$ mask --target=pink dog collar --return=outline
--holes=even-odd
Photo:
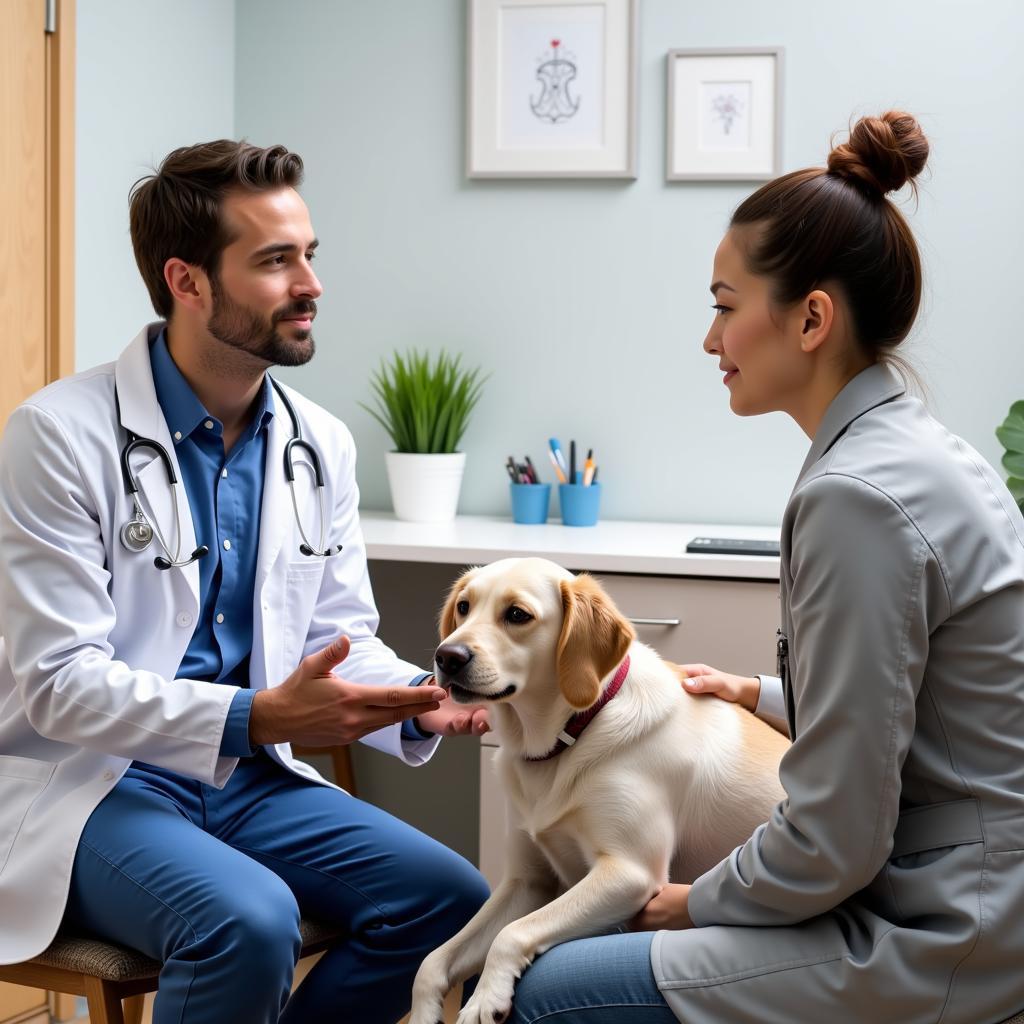
[[[588,708],[573,715],[567,722],[559,734],[555,744],[546,754],[534,757],[523,757],[528,761],[544,761],[554,757],[575,743],[577,739],[598,713],[618,692],[628,673],[630,665],[630,659],[628,654],[619,667],[613,679],[597,702]]]

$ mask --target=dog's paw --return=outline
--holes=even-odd
[[[424,1001],[415,1000],[408,1019],[408,1024],[444,1024],[444,1016],[443,999]]]
[[[485,971],[472,997],[463,1009],[457,1020],[457,1024],[501,1024],[510,1018],[514,989],[514,981],[502,982]]]
[[[426,959],[421,966],[414,980],[412,1006],[408,1024],[444,1024],[444,1000],[448,990],[447,977],[439,956],[435,953]]]

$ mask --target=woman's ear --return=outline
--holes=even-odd
[[[832,298],[827,291],[817,289],[808,294],[799,307],[800,327],[800,346],[802,351],[809,352],[816,350],[827,338],[831,332],[835,316],[835,308]]]
[[[459,595],[474,573],[476,569],[470,569],[465,572],[452,584],[439,618],[439,637],[442,642],[456,629],[456,607]]]
[[[583,709],[595,703],[601,695],[601,682],[623,659],[635,637],[632,625],[624,618],[598,583],[590,576],[582,574],[573,580],[560,580],[563,613],[563,623],[557,651],[557,667],[560,688],[567,702],[574,708]]]

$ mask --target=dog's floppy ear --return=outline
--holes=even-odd
[[[470,569],[465,572],[452,584],[439,618],[439,637],[442,642],[456,629],[455,610],[459,593],[476,569]]]
[[[582,574],[571,580],[560,580],[563,611],[563,623],[557,651],[557,667],[560,687],[568,703],[575,708],[582,709],[596,703],[601,691],[601,680],[621,662],[636,635],[633,627],[619,612],[599,584],[590,576]]]

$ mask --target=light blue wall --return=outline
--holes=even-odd
[[[665,54],[671,47],[778,45],[786,47],[784,169],[823,163],[830,135],[855,115],[901,106],[918,114],[932,142],[931,173],[911,220],[922,246],[927,272],[927,302],[911,357],[923,372],[939,416],[995,462],[1000,452],[992,432],[1013,399],[1024,396],[1024,362],[1013,283],[1020,256],[1024,201],[1012,170],[1024,164],[1024,139],[1014,130],[1024,78],[1017,45],[1024,32],[1024,7],[1010,0],[985,3],[865,0],[853,5],[742,0],[720,5],[644,0],[641,7],[639,177],[635,183],[467,181],[463,173],[465,28],[463,0],[376,0],[372,3],[249,0],[237,8],[236,129],[259,144],[283,142],[303,154],[308,168],[307,198],[320,239],[323,284],[316,362],[291,375],[306,391],[350,422],[360,448],[364,507],[387,507],[383,433],[355,403],[367,397],[367,375],[381,354],[397,346],[450,346],[494,373],[464,446],[469,453],[461,510],[498,513],[507,507],[502,461],[511,452],[541,458],[549,434],[596,448],[606,489],[606,515],[625,518],[777,522],[808,444],[781,414],[746,421],[731,415],[715,364],[700,348],[710,314],[707,290],[713,253],[731,211],[753,186],[742,184],[665,184],[664,179]]]
[[[202,140],[234,135],[235,0],[81,0],[77,6],[76,101],[76,364],[79,370],[114,358],[154,313],[133,258],[128,229],[128,194],[132,185],[175,147]]]
[[[1015,299],[1024,200],[1013,171],[1024,163],[1024,140],[1015,129],[1024,74],[1015,48],[1024,31],[1024,7],[1011,0],[988,0],[983,7],[953,0],[863,1],[855,5],[739,0],[719,6],[668,0],[641,0],[639,179],[633,183],[467,181],[463,173],[465,20],[463,0],[289,0],[208,0],[174,4],[97,0],[80,6],[79,95],[79,366],[110,357],[150,314],[128,244],[125,197],[132,180],[172,146],[234,131],[258,144],[284,143],[304,155],[308,173],[304,192],[322,242],[319,269],[326,289],[317,323],[318,356],[310,366],[283,374],[350,423],[359,445],[364,508],[388,507],[383,432],[356,403],[369,397],[369,371],[394,347],[446,345],[493,373],[464,445],[469,454],[461,511],[502,512],[507,505],[502,462],[510,452],[541,459],[549,434],[596,448],[607,489],[605,515],[623,518],[777,523],[808,442],[781,414],[745,421],[732,416],[714,362],[699,349],[708,321],[710,260],[731,211],[754,185],[664,183],[665,52],[674,47],[774,44],[786,47],[784,169],[823,163],[830,135],[855,115],[901,105],[918,114],[932,142],[932,161],[918,208],[906,207],[925,257],[927,300],[910,356],[925,375],[938,416],[996,463],[1001,452],[992,432],[1013,399],[1024,397],[1024,364]]]

